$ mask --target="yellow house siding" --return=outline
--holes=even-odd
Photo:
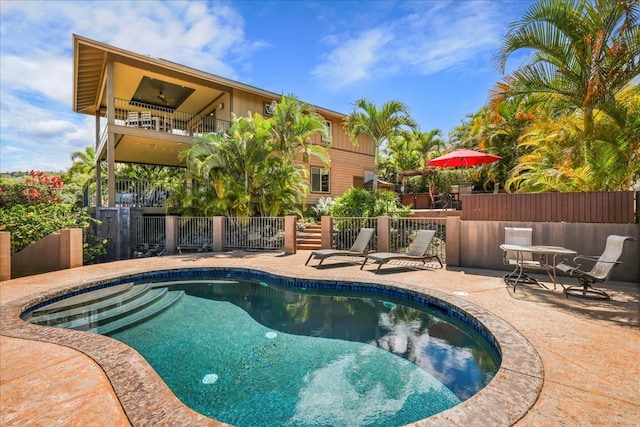
[[[307,199],[307,204],[315,204],[320,197],[330,197],[334,198],[341,195],[354,185],[354,177],[363,178],[365,170],[372,171],[374,167],[374,160],[373,156],[341,150],[330,149],[329,153],[331,161],[330,168],[330,193],[311,192]],[[305,165],[308,175],[309,183],[311,178],[311,167],[322,167],[322,163],[319,159],[312,157],[309,163]]]

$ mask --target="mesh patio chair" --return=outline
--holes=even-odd
[[[610,299],[610,296],[605,291],[591,286],[596,282],[604,282],[608,281],[614,267],[622,263],[619,260],[623,251],[625,240],[635,240],[631,237],[627,236],[610,235],[607,239],[604,251],[600,256],[589,256],[579,255],[574,258],[574,262],[578,266],[573,266],[563,263],[558,264],[556,268],[577,278],[579,283],[578,285],[568,286],[563,290],[567,298],[569,294],[582,297],[591,297],[603,299]],[[594,263],[593,268],[587,272],[579,268],[582,266],[575,261],[584,260]]]
[[[375,252],[366,255],[360,269],[364,267],[369,260],[379,264],[375,272],[377,274],[381,266],[391,261],[401,260],[402,261],[413,261],[420,262],[424,265],[427,261],[436,259],[442,268],[443,265],[438,255],[435,255],[427,253],[429,247],[435,235],[436,230],[418,230],[414,239],[406,253],[386,252]]]
[[[327,249],[316,250],[311,253],[305,264],[306,266],[313,256],[320,259],[319,266],[327,258],[337,256],[352,256],[359,257],[367,255],[367,247],[374,233],[374,228],[361,228],[353,245],[349,250]]]

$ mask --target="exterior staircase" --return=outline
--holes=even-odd
[[[170,291],[165,287],[153,287],[151,283],[137,285],[125,284],[77,295],[40,308],[29,314],[25,319],[31,323],[87,331],[103,334],[107,334],[122,329],[150,318],[165,310],[183,296],[184,291]]]
[[[297,249],[302,250],[316,250],[321,248],[321,224],[305,224],[299,227],[296,235],[296,239]]]

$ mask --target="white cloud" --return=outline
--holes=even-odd
[[[385,48],[392,38],[379,28],[362,33],[357,37],[344,42],[330,53],[325,64],[321,64],[313,70],[312,75],[319,78],[334,88],[340,88],[352,83],[365,79],[373,74],[378,74],[374,69],[386,54]]]
[[[372,23],[368,31],[352,37],[351,33],[326,35],[325,40],[332,48],[323,62],[312,71],[313,76],[323,81],[328,87],[339,88],[368,79],[372,79],[400,73],[410,74],[427,75],[453,68],[475,67],[479,56],[495,49],[501,37],[500,31],[504,26],[500,16],[499,5],[488,2],[419,2],[411,4],[412,10],[408,13],[387,19],[381,24]]]

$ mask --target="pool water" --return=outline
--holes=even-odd
[[[184,404],[203,414],[238,427],[262,426],[399,426],[417,421],[452,407],[473,395],[491,380],[499,368],[500,356],[477,332],[461,321],[447,317],[443,313],[403,299],[363,292],[295,288],[261,279],[229,276],[225,280],[215,281],[203,276],[153,283],[156,287],[166,286],[170,292],[184,291],[185,295],[164,312],[144,322],[109,335],[139,351]]]

